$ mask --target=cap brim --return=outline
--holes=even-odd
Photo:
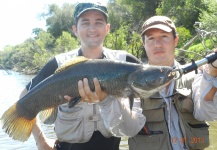
[[[141,35],[143,35],[147,30],[155,28],[160,29],[166,32],[170,32],[173,30],[171,28],[165,25],[161,24],[156,24],[158,25],[153,25],[149,27],[144,30],[143,30]]]

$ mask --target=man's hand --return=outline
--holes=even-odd
[[[89,86],[87,78],[83,78],[85,79],[79,81],[78,84],[78,90],[83,102],[85,102],[94,103],[99,102],[103,100],[107,97],[107,93],[103,91],[102,90],[99,82],[97,78],[94,78],[93,80],[95,88],[95,92],[91,91],[90,86]],[[73,98],[67,95],[63,97],[65,98],[65,99],[69,101]]]
[[[210,66],[207,68],[209,68],[207,72],[212,76],[215,77],[217,77],[217,60],[216,60],[207,66]],[[217,52],[217,49],[215,49],[214,52]]]
[[[212,61],[212,65],[215,67],[216,67],[217,70],[217,61],[216,59],[213,63]],[[217,52],[217,49],[215,49],[214,52]]]

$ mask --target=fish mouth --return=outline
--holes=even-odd
[[[168,84],[163,84],[165,85],[162,85],[154,89],[150,90],[144,90],[137,88],[136,90],[138,95],[143,98],[147,98],[153,95],[153,94],[158,92],[166,86]]]
[[[172,81],[176,74],[175,72],[174,72],[170,69],[167,70],[163,69],[159,69],[158,73],[157,71],[155,75],[151,80],[150,78],[146,80],[143,81],[145,81],[144,83],[140,85],[141,84],[135,85],[139,87],[140,86],[141,86],[140,88],[148,87],[148,89],[153,89],[168,83],[168,82]]]
[[[135,77],[133,82],[131,82],[131,88],[139,95],[143,97],[143,98],[148,97],[159,91],[164,88],[167,84],[173,80],[176,74],[177,73],[173,72],[171,68],[167,68],[163,67],[165,68],[154,69],[152,72],[151,70],[152,74],[153,75],[148,74],[144,74],[142,78],[140,75],[140,79],[137,80]]]

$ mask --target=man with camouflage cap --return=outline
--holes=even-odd
[[[38,121],[33,129],[33,135],[36,141],[36,144],[39,150],[47,150],[51,149],[64,150],[118,150],[120,141],[120,136],[125,132],[125,135],[132,136],[137,134],[144,124],[145,120],[144,116],[140,113],[141,109],[131,115],[129,108],[121,104],[123,99],[119,99],[102,91],[98,80],[94,78],[95,91],[91,91],[86,78],[78,82],[79,93],[82,99],[82,102],[78,103],[75,107],[69,108],[67,104],[59,105],[57,113],[57,118],[55,121],[55,130],[58,140],[54,140],[48,139],[42,131],[42,130]],[[69,52],[57,55],[46,64],[35,78],[29,83],[21,94],[21,97],[34,87],[41,81],[54,73],[58,66],[70,59],[77,56],[82,56],[94,59],[112,59],[138,63],[140,63],[140,60],[125,51],[117,50],[111,50],[103,47],[104,40],[110,29],[110,24],[107,23],[108,15],[107,8],[97,1],[96,3],[90,2],[83,2],[77,4],[75,8],[74,15],[75,25],[72,27],[75,34],[79,39],[81,44],[80,48]],[[123,127],[123,118],[127,118],[129,123]],[[72,95],[64,97],[69,100],[74,96]],[[117,135],[118,137],[114,137],[113,134]]]

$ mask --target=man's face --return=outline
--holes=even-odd
[[[146,31],[144,37],[145,35],[144,45],[148,58],[150,64],[155,65],[168,66],[172,66],[174,62],[175,52],[174,52],[178,42],[178,36],[174,39],[172,32],[166,32],[162,30],[153,28]]]
[[[103,42],[110,28],[110,24],[108,24],[107,25],[105,16],[99,11],[95,10],[90,10],[83,13],[82,13],[77,22],[77,29],[74,25],[73,28],[73,29],[76,35],[80,40],[81,41],[81,45],[89,48],[93,48],[104,45],[103,44]]]

